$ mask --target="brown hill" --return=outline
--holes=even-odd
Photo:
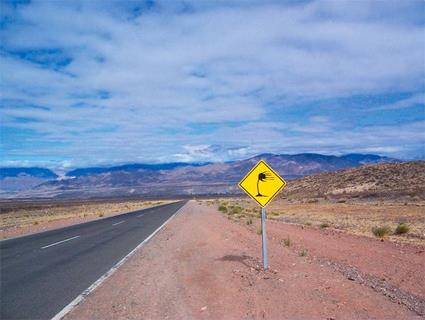
[[[290,182],[282,193],[282,197],[288,199],[318,199],[320,198],[333,200],[358,198],[361,199],[377,199],[398,200],[402,199],[421,200],[425,199],[425,161],[413,161],[415,162],[393,163],[366,165],[356,168],[327,173],[322,173],[304,177]]]

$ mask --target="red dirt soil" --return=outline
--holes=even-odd
[[[266,272],[261,271],[261,237],[255,233],[256,225],[247,226],[241,222],[230,221],[212,208],[190,201],[175,218],[125,264],[71,312],[64,319],[321,319],[421,319],[420,312],[424,296],[424,257],[423,248],[397,245],[329,230],[321,230],[268,221],[268,237],[270,270]],[[409,307],[401,301],[396,303],[380,291],[375,290],[366,282],[362,284],[342,271],[344,267],[354,267],[365,277],[375,278],[391,287],[416,297],[419,307]],[[289,235],[294,244],[287,248],[280,242]],[[298,253],[301,248],[308,251],[307,257],[301,257]]]

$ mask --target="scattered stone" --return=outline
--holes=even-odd
[[[406,292],[390,284],[385,278],[373,276],[369,274],[363,273],[354,267],[332,261],[328,261],[329,265],[335,270],[343,274],[348,280],[357,282],[357,283],[368,286],[377,292],[379,292],[390,299],[392,301],[396,303],[405,305],[409,309],[421,316],[425,316],[425,300],[408,292]],[[340,285],[344,287],[344,284]]]

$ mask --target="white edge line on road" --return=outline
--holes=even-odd
[[[112,224],[112,226],[118,225],[125,222],[126,221],[122,221]]]
[[[80,237],[80,235],[76,236],[63,240],[53,243],[52,244],[41,247],[41,249],[45,249],[52,246],[58,245],[58,244],[66,242]]]
[[[105,281],[139,249],[144,245],[170,221],[184,208],[186,204],[178,210],[167,220],[150,235],[138,245],[129,253],[116,264],[84,291],[66,306],[50,320],[59,320],[63,318],[67,314],[71,311],[80,303],[85,300],[85,298]]]

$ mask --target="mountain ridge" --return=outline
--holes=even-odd
[[[266,161],[281,175],[287,180],[292,180],[304,176],[324,172],[331,172],[343,169],[357,167],[367,163],[399,162],[399,160],[381,156],[368,154],[351,154],[339,156],[307,153],[293,155],[277,154],[260,154],[247,159],[228,162],[206,163],[187,163],[181,162],[158,164],[130,164],[108,167],[94,167],[74,169],[66,173],[65,177],[44,181],[29,188],[18,189],[14,196],[21,197],[43,196],[54,197],[86,197],[120,195],[168,195],[217,194],[227,194],[238,193],[237,182],[261,159]]]

